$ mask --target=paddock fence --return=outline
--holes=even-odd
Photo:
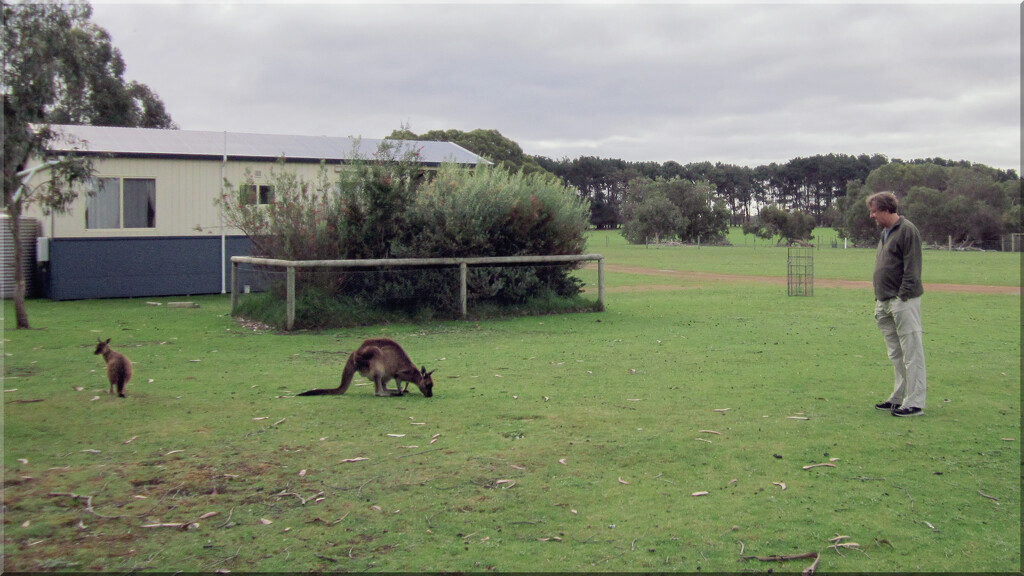
[[[285,269],[286,330],[293,330],[295,321],[296,283],[296,269],[301,268],[378,269],[395,269],[424,267],[457,269],[459,298],[462,317],[466,317],[468,296],[467,279],[469,267],[496,266],[547,265],[594,261],[598,262],[598,288],[597,303],[603,310],[605,294],[604,256],[599,253],[578,255],[518,256],[496,257],[378,259],[356,260],[288,260],[241,256],[231,256],[231,309],[233,314],[237,307],[239,295],[239,265],[248,265],[269,268],[281,268]]]

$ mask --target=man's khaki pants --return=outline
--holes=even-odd
[[[894,390],[888,402],[906,407],[925,408],[927,384],[925,359],[923,347],[921,315],[921,297],[902,301],[898,298],[877,302],[875,312],[876,322],[885,340],[889,357],[894,367],[895,377]]]

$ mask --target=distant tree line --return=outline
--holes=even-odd
[[[1003,235],[1022,232],[1021,212],[1022,182],[1013,171],[1003,171],[979,164],[939,162],[925,160],[907,163],[894,161],[874,169],[864,180],[849,181],[845,195],[838,203],[837,217],[832,225],[845,237],[864,242],[877,242],[877,233],[872,222],[863,217],[866,198],[872,193],[885,190],[893,191],[900,200],[902,214],[915,223],[928,243],[943,245],[951,242],[958,247],[1000,249]]]
[[[684,165],[671,161],[659,164],[655,162],[629,162],[621,160],[586,157],[556,161],[542,157],[537,159],[538,164],[579,189],[581,194],[590,199],[592,207],[592,223],[599,228],[614,228],[623,224],[621,207],[629,181],[638,178],[670,180],[678,178],[694,182],[707,181],[713,186],[714,197],[723,201],[730,211],[729,225],[739,225],[749,221],[764,205],[774,204],[814,215],[819,225],[829,225],[830,210],[836,199],[845,195],[847,181],[863,179],[875,168],[888,162],[884,156],[854,156],[830,154],[794,159],[783,165],[774,163],[753,168],[726,163],[697,162]]]
[[[903,213],[920,227],[928,242],[985,248],[1000,248],[1002,235],[1022,232],[1021,209],[1022,182],[1015,170],[1002,170],[966,160],[948,160],[941,157],[909,160],[891,159],[881,154],[866,155],[827,154],[795,158],[783,164],[773,163],[752,168],[718,162],[637,162],[589,156],[558,160],[525,154],[519,145],[494,130],[433,131],[418,135],[404,128],[390,137],[454,142],[511,171],[528,173],[549,172],[577,191],[589,206],[589,223],[596,228],[621,228],[628,239],[639,243],[653,238],[711,242],[724,238],[729,226],[744,226],[748,233],[791,240],[810,240],[815,227],[835,227],[843,237],[865,244],[876,241],[877,232],[867,213],[864,200],[871,192],[891,190],[900,198]]]

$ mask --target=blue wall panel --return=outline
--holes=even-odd
[[[221,237],[146,237],[142,238],[59,238],[50,240],[47,297],[54,300],[170,296],[221,293]],[[226,269],[226,288],[230,292],[230,256],[251,254],[250,240],[244,237],[230,237],[225,240],[228,259]],[[258,279],[242,276],[240,284],[259,285]]]

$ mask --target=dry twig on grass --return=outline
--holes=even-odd
[[[803,576],[808,576],[814,573],[820,558],[819,552],[810,552],[801,554],[785,555],[757,556],[740,556],[741,561],[756,560],[763,562],[781,562],[793,560],[813,558],[814,561],[812,565],[802,571]]]
[[[807,470],[818,467],[836,467],[836,465],[830,462],[826,462],[828,463],[821,463],[804,466],[802,469]]]
[[[986,494],[984,493],[980,490],[978,490],[978,494],[985,498],[992,500],[999,504],[1000,502],[999,498],[994,497]]]
[[[808,576],[815,573],[818,564],[820,560],[820,556],[816,555],[814,558],[814,562],[809,567],[805,568],[802,572],[802,576]]]
[[[161,523],[142,525],[141,528],[174,528],[186,531],[199,526],[198,524],[190,521],[185,522]]]
[[[346,514],[336,520],[332,522],[329,522],[318,517],[306,522],[309,523],[320,522],[328,526],[333,526],[343,521],[350,513],[346,513]]]
[[[282,490],[282,491],[274,495],[275,497],[290,496],[294,496],[299,499],[302,505],[304,505],[310,500],[315,499],[325,494],[325,492],[321,491],[316,494],[308,499],[302,497],[298,494],[293,492],[289,492]]]
[[[94,515],[100,518],[107,519],[120,519],[122,516],[105,516],[95,511],[92,504],[92,496],[83,496],[72,493],[50,493],[49,496],[66,496],[77,500],[84,499],[86,504],[85,510]]]
[[[400,459],[420,455],[434,451],[441,450],[444,448],[439,447],[437,448],[430,449],[417,452],[398,456],[394,459]]]
[[[227,526],[231,522],[231,518],[233,514],[233,506],[229,511],[228,517],[227,518],[224,523],[217,527],[219,528],[223,528]]]
[[[835,549],[838,552],[840,548],[849,549],[859,549],[860,545],[855,542],[838,542],[829,546],[829,548]]]
[[[213,568],[225,563],[229,562],[239,557],[241,547],[240,545],[233,555],[211,563],[207,568],[206,572],[214,572]],[[223,573],[228,572],[225,570],[217,570],[216,573]]]

